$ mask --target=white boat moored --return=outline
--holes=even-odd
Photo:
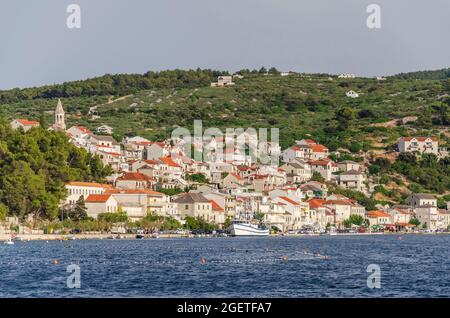
[[[14,243],[11,238],[10,239],[4,242],[4,244],[9,245],[14,245]]]
[[[270,232],[268,228],[264,228],[256,224],[252,224],[247,222],[237,221],[233,221],[230,227],[230,235],[233,236],[269,236]]]

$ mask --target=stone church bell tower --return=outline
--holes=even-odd
[[[54,123],[52,128],[56,131],[64,131],[66,130],[65,117],[65,113],[60,99],[58,99],[58,101],[54,115]]]

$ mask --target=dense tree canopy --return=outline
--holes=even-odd
[[[12,130],[6,120],[0,119],[0,205],[7,209],[8,214],[24,218],[30,214],[45,218],[54,218],[58,213],[59,202],[67,196],[64,184],[69,181],[101,181],[112,172],[109,167],[104,167],[100,159],[69,143],[67,138],[63,133],[52,132],[39,128],[35,128],[25,133],[21,130]]]
[[[103,76],[82,81],[67,82],[62,84],[22,89],[16,89],[5,91],[0,91],[0,104],[17,102],[23,100],[43,98],[61,98],[85,96],[108,95],[123,95],[130,94],[143,89],[162,88],[179,88],[207,86],[219,76],[227,73],[219,71],[198,69],[196,70],[175,70],[156,72],[150,71],[142,75],[138,74],[121,74],[113,75],[107,74]]]
[[[391,170],[402,174],[412,181],[420,185],[423,189],[430,190],[434,192],[442,193],[450,189],[450,156],[440,160],[433,154],[425,154],[420,157],[416,157],[416,155],[411,153],[401,153],[397,161],[392,165]]]

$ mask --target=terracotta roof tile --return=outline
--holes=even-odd
[[[100,203],[108,201],[108,200],[111,196],[111,194],[102,194],[100,195],[92,194],[87,197],[86,202],[93,203]]]
[[[39,126],[39,122],[37,121],[32,121],[25,119],[17,119],[15,120],[23,125],[28,126]]]

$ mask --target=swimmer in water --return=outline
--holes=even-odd
[[[201,257],[200,262],[202,265],[206,264],[207,262],[207,260],[203,257]]]

